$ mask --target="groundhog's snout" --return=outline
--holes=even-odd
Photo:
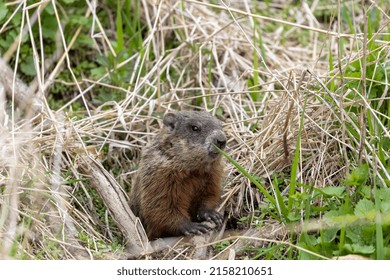
[[[221,130],[214,130],[209,137],[210,142],[209,151],[209,155],[213,158],[215,158],[219,156],[219,153],[217,149],[215,148],[217,147],[220,149],[224,149],[226,145],[226,141],[227,141],[225,133]]]
[[[226,144],[226,137],[224,133],[222,132],[214,139],[214,143],[218,148],[223,149],[225,148]]]

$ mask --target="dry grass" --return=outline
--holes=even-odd
[[[17,71],[19,50],[24,43],[33,48],[37,75],[28,88],[17,89],[13,77],[0,79],[0,112],[0,258],[64,259],[77,258],[120,258],[122,254],[107,246],[114,240],[121,242],[121,234],[104,209],[79,168],[79,157],[86,154],[99,159],[120,185],[127,189],[136,170],[141,148],[157,130],[160,115],[170,110],[191,109],[211,110],[224,120],[228,141],[227,152],[249,172],[261,176],[269,188],[274,174],[289,174],[292,158],[295,152],[301,115],[305,116],[301,134],[300,159],[297,182],[319,188],[338,184],[355,162],[347,153],[361,154],[361,158],[381,170],[385,169],[370,156],[370,142],[362,136],[360,144],[348,134],[343,123],[356,125],[345,111],[345,99],[327,89],[333,78],[339,84],[344,82],[336,79],[341,68],[366,57],[364,30],[350,30],[345,26],[340,30],[336,13],[331,23],[320,23],[313,14],[327,9],[337,11],[337,4],[321,5],[316,0],[312,7],[305,4],[294,6],[288,1],[271,1],[268,7],[261,1],[220,1],[215,5],[205,1],[162,1],[142,0],[139,12],[147,31],[143,40],[143,53],[136,53],[118,65],[118,69],[135,69],[124,86],[120,87],[107,83],[108,72],[97,81],[74,73],[75,61],[71,55],[72,45],[83,31],[81,26],[66,44],[63,30],[58,27],[57,50],[51,58],[42,51],[43,41],[30,36],[34,25],[41,29],[39,17],[32,15],[48,7],[48,0],[29,6],[24,2],[8,4],[25,8],[22,24],[26,30],[27,42],[16,42],[2,58],[13,61],[13,69]],[[229,164],[222,207],[230,220],[235,220],[252,212],[264,203],[262,194]],[[96,7],[87,1],[84,17],[93,19],[94,29],[89,31],[94,47],[90,52],[115,55],[115,30],[110,26],[103,26],[97,13],[103,7]],[[69,90],[68,103],[55,112],[49,107],[50,88],[62,82]],[[94,91],[100,89],[109,93],[114,90],[124,92],[124,98],[118,102],[110,101],[98,107],[93,101]],[[388,7],[382,7],[382,25],[385,29],[389,22]],[[329,55],[342,62],[340,68],[329,69]],[[68,72],[74,83],[57,79],[61,72]],[[54,15],[59,22],[65,16],[58,6],[54,6]],[[389,43],[378,40],[377,45],[389,55]],[[71,108],[74,103],[81,103],[83,113],[73,112]],[[35,97],[39,110],[24,104]],[[175,258],[187,253],[173,250],[167,257]],[[353,20],[357,22],[362,19],[362,9],[357,9]],[[287,236],[274,235],[274,239],[288,244]],[[258,84],[248,87],[248,80],[256,75]],[[365,125],[355,128],[362,135],[368,135]],[[258,16],[256,11],[266,9],[271,13],[267,16]],[[339,38],[345,39],[341,56],[338,43]],[[178,43],[173,48],[165,49],[170,41]],[[373,40],[387,30],[382,28]],[[288,8],[288,16],[280,13]],[[7,30],[7,22],[0,30]],[[257,101],[252,97],[255,92],[258,97]],[[371,1],[366,8],[376,3]],[[1,88],[2,83],[8,95]],[[40,10],[32,9],[40,5]]]

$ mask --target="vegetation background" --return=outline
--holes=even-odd
[[[390,39],[390,4],[388,0],[365,1],[319,0],[310,1],[140,0],[44,1],[0,1],[0,258],[31,259],[69,259],[76,258],[115,259],[127,257],[126,238],[91,182],[92,176],[83,170],[80,158],[86,155],[99,160],[104,168],[124,190],[128,191],[137,168],[141,148],[160,126],[162,114],[171,110],[207,110],[222,120],[229,140],[226,152],[227,174],[221,208],[225,215],[225,225],[209,243],[177,243],[166,250],[135,256],[150,259],[312,259],[347,258],[390,259]],[[199,248],[206,248],[199,256]]]

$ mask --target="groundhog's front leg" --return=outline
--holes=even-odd
[[[220,184],[221,186],[221,177],[220,175],[222,171],[215,171],[210,173],[209,178],[207,185],[203,187],[203,192],[199,201],[200,202],[197,207],[196,212],[196,219],[199,221],[206,221],[215,223],[218,228],[222,225],[223,221],[223,215],[216,211],[215,209],[219,203],[221,195]]]
[[[143,218],[147,234],[150,239],[153,239],[157,237],[175,236],[186,235],[195,235],[202,234],[207,232],[211,229],[208,225],[196,222],[192,222],[190,218],[187,214],[186,209],[180,207],[180,204],[175,204],[174,208],[170,203],[169,205],[154,203],[149,203],[148,205],[154,205],[154,211],[145,211]]]

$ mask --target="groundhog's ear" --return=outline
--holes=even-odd
[[[163,123],[170,131],[174,130],[176,123],[177,119],[175,118],[177,117],[176,114],[172,113],[166,113],[163,119]]]

